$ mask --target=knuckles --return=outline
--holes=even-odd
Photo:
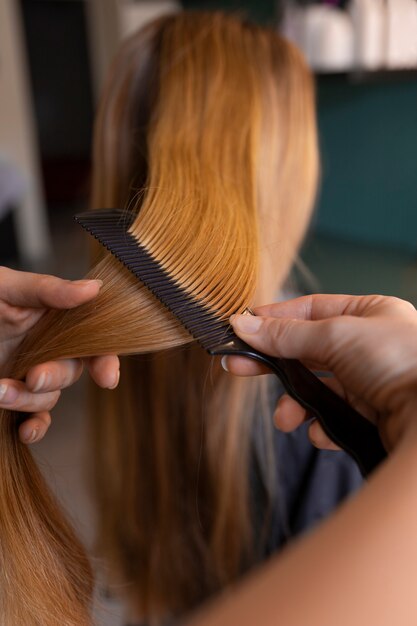
[[[412,303],[408,301],[395,296],[375,295],[365,297],[367,307],[371,312],[374,310],[382,310],[385,314],[402,313],[416,313],[416,309]]]
[[[25,323],[31,315],[31,311],[27,308],[12,306],[5,302],[0,300],[0,319],[2,324],[6,324],[13,327],[18,327]]]

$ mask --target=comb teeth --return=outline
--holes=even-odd
[[[76,215],[74,219],[88,232],[92,235],[106,248],[128,269],[173,313],[196,340],[209,352],[218,345],[226,342],[234,336],[233,332],[228,323],[224,322],[206,306],[184,291],[128,230],[134,219],[135,215],[119,210],[100,210]]]

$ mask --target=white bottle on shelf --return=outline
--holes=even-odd
[[[386,5],[385,0],[351,0],[348,9],[352,20],[354,35],[354,65],[356,69],[367,70],[375,70],[379,69],[385,65],[386,51],[387,21]]]
[[[417,68],[417,0],[386,0],[387,10],[387,40],[386,61],[387,67],[394,69],[413,68]]]
[[[347,13],[337,8],[329,6],[312,6],[306,8],[291,11],[284,22],[284,31],[303,51],[311,67],[316,71],[329,72],[351,71],[353,60],[353,34],[351,21]]]

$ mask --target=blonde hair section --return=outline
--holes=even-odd
[[[93,206],[126,206],[137,214],[131,230],[182,288],[225,318],[278,288],[288,270],[306,226],[314,197],[317,161],[311,78],[297,52],[278,35],[221,14],[183,14],[155,22],[125,43],[116,59],[97,119],[93,190]],[[204,373],[210,361],[200,348],[193,348],[126,363],[118,394],[100,394],[96,407],[97,457],[97,493],[103,520],[102,547],[110,556],[133,606],[155,623],[167,615],[183,612],[235,578],[250,559],[251,520],[248,514],[248,462],[257,383],[231,380],[213,363],[211,389],[207,390]],[[18,441],[15,413],[0,410],[0,622],[8,626],[78,626],[90,623],[91,572],[83,550],[48,490],[27,448]],[[103,279],[103,286],[96,300],[72,311],[47,313],[21,346],[11,368],[11,376],[23,378],[30,366],[52,359],[103,354],[147,354],[190,344],[193,339],[164,307],[115,259],[106,253],[88,275]],[[205,406],[205,438],[201,439],[201,398]],[[147,106],[149,84],[154,91]],[[147,152],[141,153],[141,135]]]

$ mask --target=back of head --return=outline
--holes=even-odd
[[[318,176],[312,81],[297,51],[275,33],[223,14],[185,13],[155,22],[129,39],[121,49],[109,77],[96,125],[93,206],[127,206],[138,213],[134,232],[182,287],[225,317],[249,305],[274,298],[292,263],[309,218]],[[140,615],[155,619],[184,612],[232,580],[257,559],[262,546],[254,546],[250,503],[249,470],[255,421],[260,382],[232,380],[198,348],[122,362],[121,384],[116,392],[95,391],[92,440],[95,444],[95,482],[100,512],[100,552],[106,554],[131,603]]]

